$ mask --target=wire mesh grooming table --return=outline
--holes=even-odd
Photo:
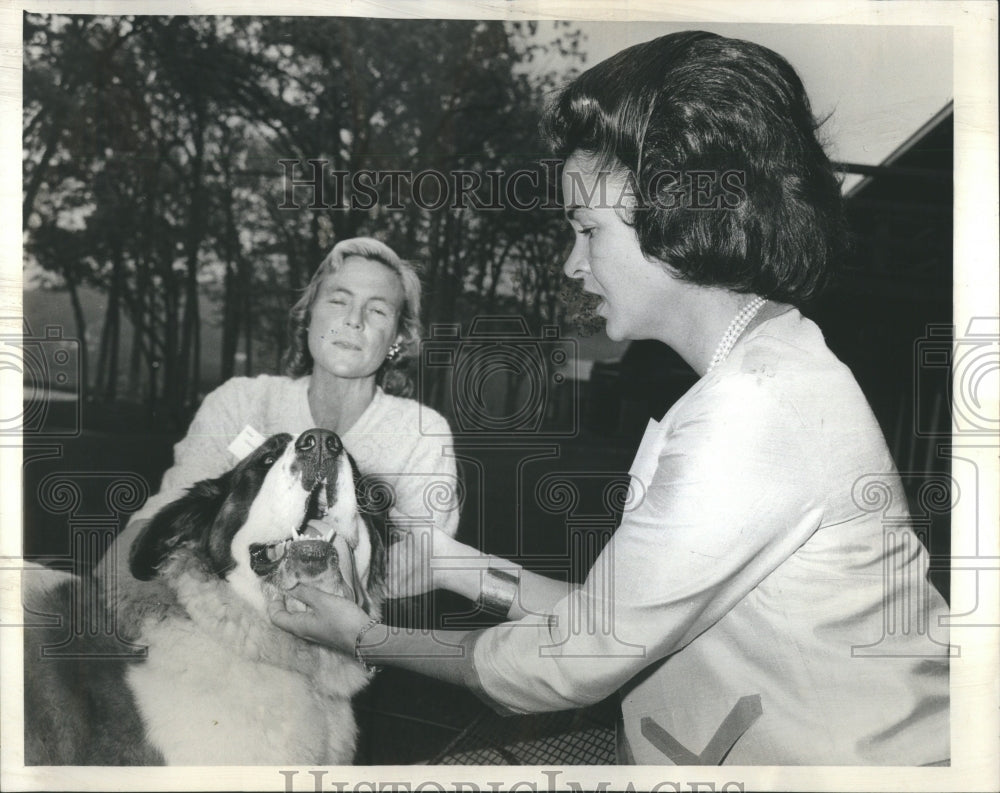
[[[610,702],[606,701],[585,709],[526,716],[501,716],[490,710],[481,714],[429,763],[438,765],[612,765],[616,763],[615,740],[615,721],[617,717],[617,700]]]

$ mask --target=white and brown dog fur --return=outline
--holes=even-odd
[[[110,586],[119,635],[149,648],[144,658],[124,659],[115,637],[95,636],[81,658],[43,657],[42,648],[64,640],[72,606],[71,588],[79,583],[53,572],[54,587],[36,586],[25,592],[26,612],[62,616],[62,628],[25,629],[25,763],[48,765],[206,765],[347,764],[353,761],[358,732],[350,700],[370,679],[356,660],[276,628],[265,613],[269,599],[284,597],[289,608],[305,607],[286,593],[300,581],[356,601],[373,617],[379,616],[385,592],[385,525],[359,492],[359,473],[337,436],[327,430],[311,430],[295,438],[284,433],[272,437],[222,477],[197,483],[183,496],[158,512],[134,540],[128,560],[132,576]]]

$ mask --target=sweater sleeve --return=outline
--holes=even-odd
[[[229,446],[250,420],[254,405],[261,396],[259,379],[239,377],[230,379],[206,396],[193,419],[184,438],[174,446],[174,464],[164,473],[159,490],[131,519],[135,521],[151,518],[161,507],[171,502],[199,480],[220,476],[238,460],[228,450]]]
[[[417,528],[431,524],[451,536],[455,536],[459,523],[461,503],[461,489],[453,449],[453,439],[447,421],[438,414],[423,407],[422,431],[416,438],[411,451],[396,481],[395,490],[395,505],[391,514],[397,524]]]
[[[646,492],[637,487],[637,504],[626,511],[620,526],[599,557],[583,586],[558,603],[550,613],[485,630],[474,648],[475,663],[483,688],[498,704],[516,712],[539,712],[588,705],[609,695],[648,665],[676,652],[723,617],[812,534],[821,523],[822,506],[814,501],[821,484],[802,437],[809,437],[808,425],[771,383],[749,374],[726,377],[710,385],[672,421]]]

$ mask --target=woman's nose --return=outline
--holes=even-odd
[[[581,278],[589,269],[588,263],[581,244],[579,238],[577,238],[563,266],[563,271],[566,276],[570,278]]]
[[[346,314],[344,320],[345,325],[354,328],[360,328],[362,325],[362,310],[358,307],[352,307]]]

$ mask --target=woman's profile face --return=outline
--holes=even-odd
[[[598,171],[592,159],[587,153],[575,152],[565,163],[562,179],[565,213],[574,233],[574,246],[562,270],[568,277],[582,280],[582,289],[602,299],[595,312],[606,319],[606,333],[613,340],[656,338],[668,343],[681,328],[672,328],[671,314],[681,295],[679,281],[661,261],[647,258],[642,252],[635,230],[624,220],[630,201],[625,178]]]
[[[327,274],[322,280],[311,308],[308,332],[308,346],[314,362],[314,369],[342,378],[360,378],[373,376],[385,360],[391,345],[398,340],[399,321],[404,303],[404,292],[399,276],[385,264],[358,256],[347,256],[337,271]]]

